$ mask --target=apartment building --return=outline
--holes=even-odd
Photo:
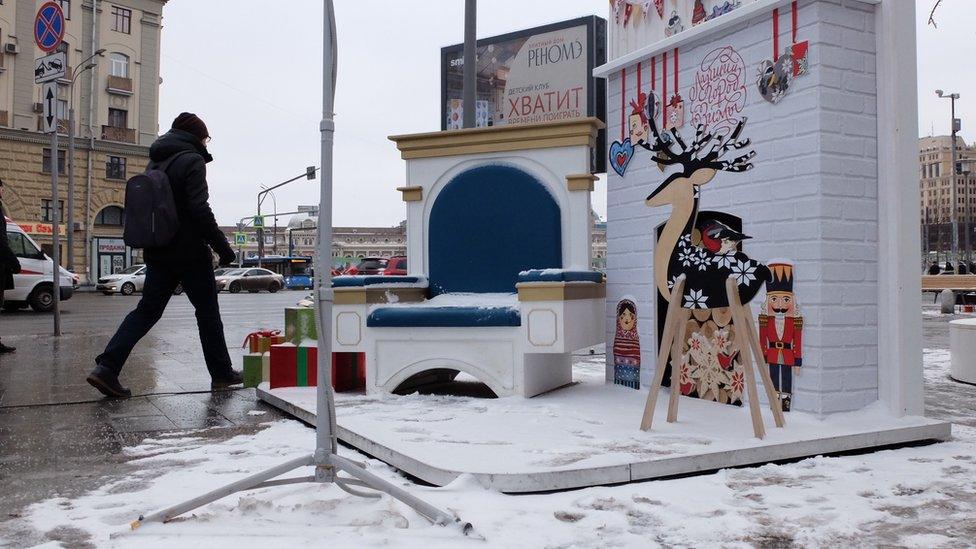
[[[29,232],[50,254],[54,199],[51,195],[51,169],[58,169],[60,176],[58,203],[61,223],[67,222],[68,173],[67,156],[69,129],[75,135],[73,227],[62,226],[62,264],[70,267],[86,281],[121,269],[135,261],[134,250],[127,248],[121,238],[125,179],[146,168],[150,143],[158,136],[159,59],[162,10],[167,0],[58,0],[66,17],[66,30],[60,50],[67,54],[68,74],[58,82],[58,151],[50,151],[50,137],[41,133],[41,86],[34,83],[34,60],[45,54],[33,43],[34,16],[45,0],[1,0],[0,5],[0,176],[4,180],[7,215]],[[73,232],[74,250],[66,249],[67,230]],[[95,66],[86,69],[88,59],[99,50],[105,50],[93,58]],[[74,128],[68,128],[69,109],[74,111]]]
[[[359,259],[366,257],[387,258],[406,254],[406,244],[405,221],[394,227],[334,227],[332,253],[334,266],[358,263]],[[280,226],[270,225],[264,228],[265,255],[289,255],[313,257],[316,250],[316,218],[312,216],[294,216]],[[595,269],[606,270],[606,223],[593,212],[591,216],[593,224],[592,234],[591,267]],[[245,235],[245,243],[233,247],[246,258],[253,258],[258,256],[258,238],[256,229],[246,226],[242,231]],[[229,242],[234,242],[238,228],[233,226],[221,227]]]
[[[922,225],[922,241],[923,253],[945,252],[951,249],[952,177],[951,136],[933,136],[919,138],[920,184],[920,214]],[[955,183],[956,209],[958,220],[959,250],[964,253],[966,231],[969,231],[970,249],[976,246],[976,235],[972,234],[976,226],[976,147],[968,145],[957,135],[957,174]]]

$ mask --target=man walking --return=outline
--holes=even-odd
[[[106,396],[126,398],[132,394],[118,379],[122,367],[136,344],[158,321],[175,289],[180,284],[194,307],[204,358],[215,389],[243,383],[241,372],[232,369],[220,316],[212,260],[211,249],[218,254],[220,265],[230,265],[235,259],[235,254],[217,224],[209,203],[205,164],[213,160],[206,147],[210,139],[207,127],[199,117],[190,113],[182,113],[174,120],[171,130],[156,140],[150,147],[150,167],[164,170],[171,184],[179,225],[176,235],[169,244],[155,248],[146,248],[144,253],[147,269],[142,297],[136,308],[124,320],[102,354],[95,358],[96,366],[86,380]]]
[[[13,274],[20,273],[21,269],[19,261],[9,245],[7,234],[7,227],[5,210],[2,205],[3,183],[0,179],[0,305],[3,301],[3,291],[14,288]],[[0,342],[0,354],[12,353],[16,350],[14,347],[7,346]]]

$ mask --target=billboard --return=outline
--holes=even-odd
[[[592,77],[592,68],[606,63],[606,20],[595,16],[589,16],[478,40],[476,56],[476,123],[478,127],[549,122],[594,116],[604,121],[606,117],[605,80]],[[463,65],[463,43],[441,48],[441,130],[461,129],[464,107],[462,99]],[[601,130],[594,156],[594,171],[604,172],[605,132]]]

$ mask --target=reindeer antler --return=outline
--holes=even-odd
[[[746,116],[739,120],[733,130],[724,139],[708,131],[704,124],[697,125],[695,139],[689,147],[675,127],[662,135],[658,130],[654,117],[650,116],[647,120],[654,139],[653,143],[640,143],[646,149],[658,154],[654,161],[666,165],[681,164],[687,174],[703,168],[734,172],[747,171],[753,167],[749,161],[756,155],[754,150],[729,160],[721,160],[729,150],[740,150],[747,147],[752,143],[749,139],[738,140],[747,119]],[[702,158],[697,155],[711,143],[707,153]],[[680,148],[680,152],[675,152],[673,148],[674,143]]]

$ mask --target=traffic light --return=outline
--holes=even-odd
[[[314,180],[316,176],[316,172],[317,168],[314,166],[310,166],[306,168],[306,176],[307,180]]]

